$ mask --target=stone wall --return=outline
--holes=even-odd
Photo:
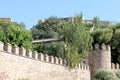
[[[89,66],[84,64],[80,64],[75,67],[77,68],[72,69],[67,66],[67,64],[66,60],[63,60],[60,58],[49,56],[45,54],[46,55],[39,53],[39,54],[36,52],[32,52],[31,50],[27,50],[23,48],[20,48],[16,46],[12,46],[9,44],[5,44],[1,42],[0,43],[0,80],[90,80],[90,75]]]
[[[116,72],[120,72],[120,64],[116,63],[117,64],[112,63],[111,66],[111,72],[113,73],[113,77],[116,77]]]
[[[94,45],[91,49],[89,53],[89,64],[91,72],[91,76],[92,80],[96,80],[94,78],[94,71],[95,73],[98,69],[102,69],[111,70],[111,55],[110,46],[108,45],[104,45],[104,44],[101,46],[100,47],[97,43],[96,45]]]

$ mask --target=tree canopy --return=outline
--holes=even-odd
[[[21,25],[15,22],[0,21],[0,37],[1,35],[0,40],[6,43],[9,43],[14,45],[18,45],[19,47],[23,47],[22,46],[28,49],[28,48],[32,49],[32,45],[31,41],[33,40],[32,37],[32,36],[31,32],[21,27]]]
[[[56,38],[60,36],[59,31],[60,31],[61,23],[62,19],[55,17],[50,17],[50,18],[43,20],[39,20],[37,25],[35,25],[32,29],[32,34],[34,39],[43,39],[46,38],[44,39],[49,38]]]
[[[61,57],[65,59],[67,59],[70,64],[76,64],[80,62],[80,61],[83,57],[87,57],[89,48],[92,42],[92,37],[91,39],[90,32],[85,30],[87,29],[86,28],[84,23],[83,22],[82,17],[84,16],[80,15],[78,15],[72,20],[71,20],[72,18],[69,19],[69,21],[61,20],[63,19],[53,18],[54,17],[46,19],[44,22],[40,21],[39,22],[36,26],[34,26],[32,30],[33,36],[35,35],[39,38],[37,39],[47,38],[49,38],[56,37],[57,34],[57,37],[63,36],[62,37],[62,43],[60,42],[51,44],[50,46],[46,47],[44,52],[50,55],[55,55],[53,56]],[[38,38],[34,38],[36,39]],[[48,35],[45,35],[46,34]]]
[[[84,16],[80,15],[78,15],[74,18],[74,22],[68,23],[64,23],[62,29],[63,33],[62,31],[63,35],[63,41],[65,42],[66,46],[66,54],[65,52],[66,56],[66,59],[70,61],[70,63],[74,63],[78,62],[79,63],[81,59],[87,56],[89,48],[90,48],[92,41],[92,37],[90,36],[90,32],[87,32],[85,29],[85,28],[82,18]]]

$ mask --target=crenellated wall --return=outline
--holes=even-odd
[[[111,63],[111,68],[112,70],[116,70],[120,69],[120,64],[116,63],[117,64]]]
[[[28,49],[27,51],[24,47],[19,48],[18,46],[9,44],[9,43],[6,44],[2,42],[0,42],[0,80],[96,80],[94,77],[94,72],[98,70],[99,69],[105,69],[110,71],[113,72],[113,76],[117,77],[116,76],[115,73],[118,71],[120,71],[120,65],[118,64],[111,63],[111,50],[109,45],[104,45],[104,44],[100,46],[97,44],[91,47],[91,49],[89,52],[89,59],[84,59],[83,62],[75,66],[77,67],[73,68],[70,68],[66,60],[63,60],[63,59],[51,56],[46,55],[48,54],[37,53],[35,50],[34,52]]]
[[[119,71],[120,73],[120,64],[116,63],[115,65],[115,63],[111,63],[111,72],[113,73],[113,77],[116,77],[116,72],[118,72]]]
[[[67,61],[60,58],[55,57],[51,56],[46,55],[48,54],[37,53],[36,51],[32,52],[31,50],[27,50],[22,47],[23,48],[19,48],[19,47],[15,45],[13,46],[10,44],[5,44],[2,42],[0,42],[0,80],[90,80],[90,75],[89,66],[85,64],[80,64],[75,67],[77,68],[72,69],[68,67],[67,62]]]
[[[95,80],[94,77],[94,72],[98,70],[98,69],[102,69],[111,70],[111,55],[110,46],[108,45],[104,45],[104,44],[101,46],[100,46],[97,44],[95,44],[95,45],[91,47],[91,49],[89,53],[89,64],[91,72],[91,79],[94,80]]]

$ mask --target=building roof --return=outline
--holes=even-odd
[[[0,21],[12,21],[12,18],[0,18]]]

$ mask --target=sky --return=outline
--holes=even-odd
[[[5,18],[12,18],[13,21],[20,23],[22,22],[25,23],[27,29],[29,29],[31,28],[38,23],[38,20],[43,19],[50,18],[48,17],[54,16],[59,18],[60,17],[64,17],[62,18],[69,17],[73,17],[77,14],[82,13],[85,19],[90,20],[88,19],[93,19],[93,17],[97,16],[101,19],[99,20],[104,20],[116,22],[120,22],[120,0],[0,0],[0,17]]]

